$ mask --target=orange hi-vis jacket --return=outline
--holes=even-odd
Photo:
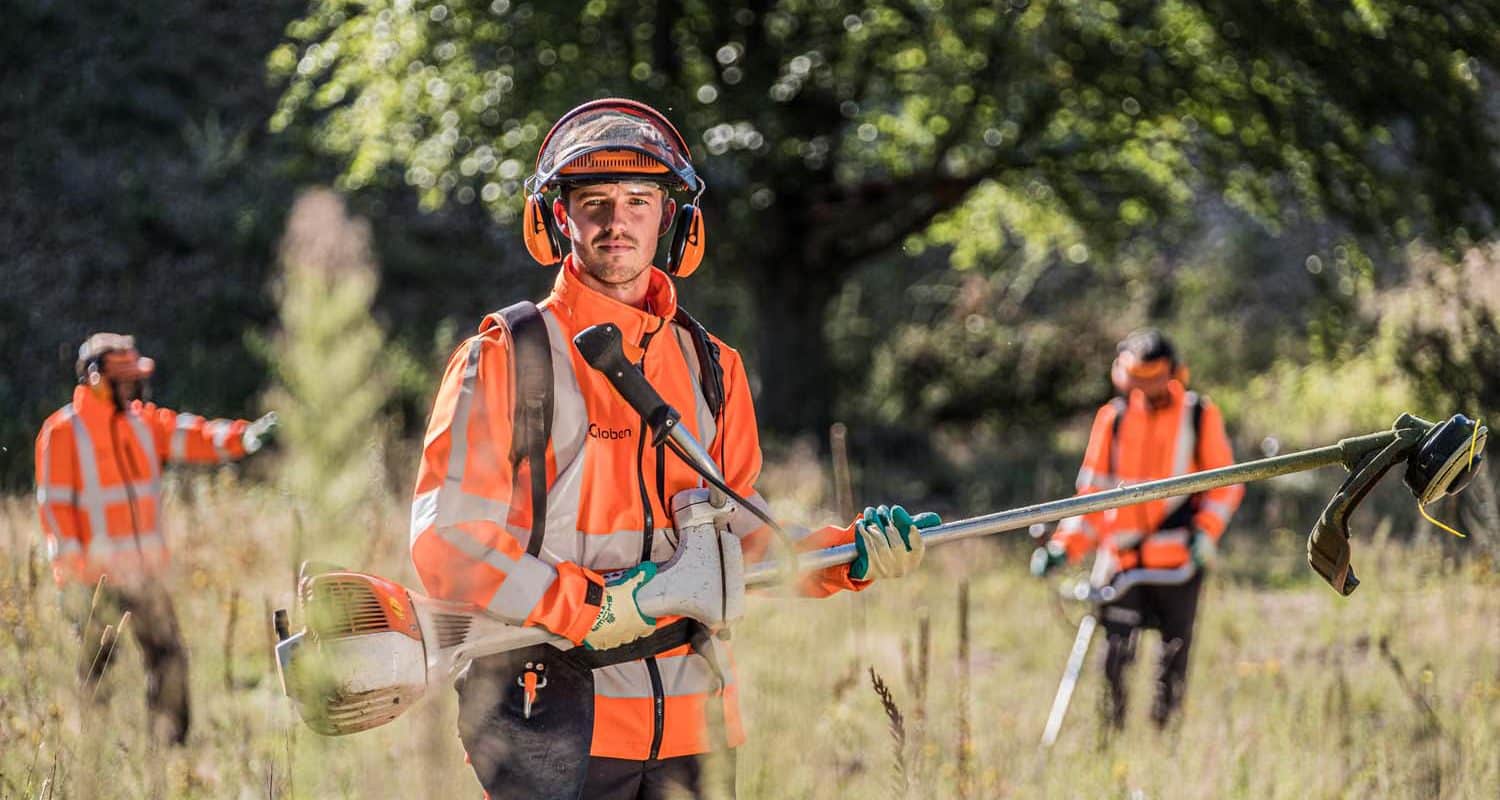
[[[453,354],[439,389],[425,439],[412,511],[411,554],[426,589],[432,596],[474,603],[517,625],[539,625],[578,644],[597,618],[600,574],[670,557],[676,547],[669,507],[675,493],[702,485],[700,477],[671,452],[652,447],[641,417],[577,352],[572,337],[589,326],[610,321],[621,329],[627,359],[643,366],[646,378],[682,416],[681,423],[711,452],[730,487],[764,509],[766,503],[753,489],[762,464],[755,416],[745,368],[737,352],[718,342],[726,390],[722,413],[715,418],[702,396],[698,362],[689,332],[671,321],[676,311],[676,292],[667,274],[653,268],[645,311],[619,302],[584,286],[570,255],[541,309],[553,356],[554,416],[546,458],[547,502],[544,540],[537,557],[528,553],[532,518],[529,459],[512,469],[512,342],[495,314]],[[732,662],[724,665],[722,688],[707,660],[685,644],[652,657],[595,669],[593,756],[639,760],[709,752],[708,703],[720,697],[729,747],[744,742]],[[771,544],[772,530],[742,508],[729,522],[750,564],[760,559]],[[845,566],[813,573],[800,589],[812,597],[861,588],[869,582],[849,580]],[[799,538],[798,548],[821,548],[853,541],[847,530],[828,527]],[[663,617],[658,629],[678,618]]]
[[[1233,455],[1220,412],[1212,403],[1173,380],[1168,385],[1171,401],[1159,410],[1150,408],[1143,392],[1135,389],[1127,399],[1109,402],[1098,410],[1076,486],[1080,495],[1234,464]],[[1195,495],[1158,500],[1066,519],[1060,524],[1056,536],[1065,546],[1070,560],[1076,562],[1095,547],[1103,547],[1119,571],[1138,567],[1170,569],[1184,565],[1190,558],[1189,541],[1194,529],[1218,540],[1244,495],[1243,485],[1229,485]]]
[[[244,457],[242,435],[248,420],[209,420],[135,400],[125,412],[81,385],[75,388],[73,402],[47,417],[36,440],[35,461],[38,506],[56,581],[92,583],[107,572],[112,580],[130,581],[150,574],[165,563],[167,553],[159,521],[161,468],[166,462],[220,463]]]

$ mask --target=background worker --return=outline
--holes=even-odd
[[[110,656],[99,648],[104,626],[118,625],[124,612],[131,612],[129,628],[141,648],[148,676],[147,703],[153,734],[176,745],[184,742],[190,719],[187,661],[172,603],[162,582],[168,552],[159,522],[161,469],[165,463],[225,463],[258,451],[277,426],[274,412],[255,421],[207,419],[146,403],[154,362],[138,353],[132,336],[96,332],[81,345],[76,365],[78,383],[71,402],[47,418],[36,440],[35,461],[38,506],[55,578],[82,630],[84,646],[79,668],[85,692],[92,695]],[[98,585],[97,605],[90,606]]]
[[[1107,638],[1105,660],[1107,716],[1113,730],[1123,727],[1126,710],[1126,668],[1133,662],[1141,628],[1155,628],[1161,632],[1162,644],[1151,716],[1158,727],[1164,726],[1182,702],[1203,570],[1214,561],[1218,541],[1243,496],[1243,485],[1233,485],[1186,497],[1159,500],[1064,520],[1051,540],[1033,559],[1033,571],[1041,576],[1065,562],[1078,563],[1089,551],[1100,551],[1093,575],[1096,585],[1130,569],[1176,569],[1192,562],[1197,568],[1189,581],[1177,585],[1137,586],[1118,601],[1102,606],[1101,619]],[[1160,331],[1138,330],[1119,343],[1110,375],[1118,395],[1098,410],[1077,482],[1078,493],[1084,494],[1233,464],[1233,455],[1219,410],[1206,398],[1185,388],[1188,372],[1170,341]]]
[[[412,513],[412,559],[432,596],[472,602],[517,625],[539,626],[583,646],[564,652],[547,645],[477,660],[460,679],[460,733],[478,779],[492,797],[655,798],[707,791],[702,753],[724,752],[732,783],[733,748],[745,740],[737,703],[741,687],[730,662],[729,643],[688,619],[646,617],[633,596],[652,576],[642,563],[667,561],[676,546],[669,503],[677,493],[701,485],[701,478],[676,456],[653,445],[641,417],[578,353],[571,339],[587,327],[608,322],[620,328],[624,350],[712,455],[730,488],[764,508],[754,489],[762,459],[749,385],[740,356],[680,311],[672,278],[690,275],[702,257],[703,221],[691,204],[679,208],[670,191],[702,192],[685,140],[659,111],[629,100],[604,99],[584,104],[563,116],[543,141],[528,196],[524,230],[530,252],[545,266],[562,262],[553,289],[539,307],[546,340],[538,358],[507,311],[489,316],[455,353],[442,380],[428,427]],[[914,520],[901,509],[880,507],[846,528],[830,527],[802,536],[796,546],[810,549],[857,541],[859,560],[809,575],[800,588],[813,597],[866,587],[872,579],[905,575],[924,553],[918,528],[938,522],[932,514]],[[529,457],[513,421],[518,376],[536,368],[549,354],[555,391],[544,457]],[[774,533],[744,508],[728,522],[750,564],[762,558]],[[676,225],[663,270],[652,265],[659,238]],[[623,569],[624,576],[608,583],[602,575]]]

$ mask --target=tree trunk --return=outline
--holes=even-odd
[[[761,428],[784,434],[826,430],[831,421],[833,401],[836,393],[824,330],[825,315],[845,270],[828,265],[808,263],[807,255],[791,238],[792,246],[762,261],[759,273],[751,282],[755,295],[758,330],[758,359],[754,366],[760,384],[756,405]]]

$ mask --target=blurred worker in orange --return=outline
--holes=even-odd
[[[1077,563],[1090,551],[1100,550],[1093,578],[1097,585],[1126,570],[1176,570],[1192,563],[1191,578],[1176,585],[1140,585],[1099,610],[1106,637],[1107,714],[1113,729],[1123,727],[1126,711],[1125,670],[1133,662],[1141,628],[1160,630],[1162,645],[1151,717],[1158,726],[1164,726],[1182,702],[1203,569],[1213,564],[1218,542],[1243,496],[1243,485],[1232,485],[1189,496],[1159,500],[1063,520],[1051,541],[1033,558],[1033,570],[1041,575],[1066,561]],[[1167,336],[1150,329],[1134,333],[1121,342],[1110,375],[1118,395],[1098,410],[1077,482],[1078,493],[1083,494],[1231,465],[1234,458],[1219,409],[1206,398],[1186,389],[1188,371]]]
[[[165,463],[223,463],[256,452],[276,428],[274,413],[254,421],[207,420],[147,403],[154,362],[138,353],[132,336],[96,332],[81,345],[76,365],[78,383],[71,402],[47,418],[36,440],[35,459],[38,507],[55,577],[84,635],[84,651],[79,667],[86,693],[92,695],[111,654],[99,647],[105,625],[118,625],[124,612],[130,612],[129,629],[141,647],[148,676],[147,701],[153,733],[165,741],[181,745],[189,727],[188,667],[173,607],[160,576],[168,556],[159,520],[161,472]]]
[[[560,119],[542,143],[535,175],[528,179],[524,231],[529,252],[543,265],[561,264],[551,293],[538,308],[521,303],[487,317],[450,360],[430,417],[412,512],[411,557],[430,595],[472,602],[517,625],[537,626],[584,646],[565,651],[547,645],[476,660],[460,679],[460,733],[477,776],[491,798],[657,798],[707,792],[702,754],[721,751],[732,782],[734,748],[744,741],[729,642],[687,617],[650,618],[636,606],[635,593],[676,550],[670,501],[680,492],[702,485],[699,475],[671,452],[653,444],[641,416],[577,352],[572,337],[592,325],[612,322],[621,331],[625,355],[682,416],[681,424],[704,445],[732,489],[764,509],[755,487],[762,461],[749,383],[741,357],[680,309],[673,280],[696,270],[703,253],[703,220],[693,204],[679,207],[671,192],[702,192],[685,140],[659,111],[629,100],[605,99],[583,104]],[[803,533],[796,546],[809,549],[856,542],[858,561],[811,574],[800,587],[806,595],[823,596],[910,572],[923,556],[920,530],[937,519],[881,506],[850,525]],[[774,532],[742,507],[728,522],[750,564],[765,554]],[[552,402],[533,405],[520,384],[550,365],[541,381]],[[653,265],[659,238],[676,226],[662,269]]]

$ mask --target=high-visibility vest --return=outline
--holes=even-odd
[[[1152,409],[1140,390],[1101,406],[1096,416],[1076,486],[1080,495],[1234,464],[1233,454],[1219,409],[1206,398],[1188,390],[1175,380],[1168,383],[1170,401],[1162,408]],[[1104,549],[1120,570],[1138,567],[1170,569],[1183,565],[1190,558],[1189,545],[1192,532],[1199,531],[1218,540],[1243,497],[1243,485],[1231,485],[1193,495],[1152,501],[1067,519],[1060,524],[1056,535],[1074,562],[1096,547]]]
[[[621,330],[626,358],[643,367],[647,379],[682,416],[680,423],[710,451],[730,487],[764,509],[765,501],[753,488],[762,466],[758,435],[746,372],[738,353],[714,338],[723,375],[723,404],[717,415],[704,397],[692,333],[676,321],[676,293],[667,274],[653,268],[646,311],[618,302],[584,286],[570,257],[563,264],[551,295],[539,304],[551,353],[553,392],[550,438],[545,451],[546,504],[542,544],[533,548],[532,458],[514,458],[515,346],[502,319],[493,314],[455,351],[442,380],[427,429],[412,509],[411,550],[414,565],[430,595],[474,603],[517,625],[537,625],[579,643],[598,617],[600,574],[670,557],[676,547],[669,506],[676,493],[702,485],[697,473],[664,448],[651,446],[644,422],[603,377],[587,365],[572,344],[573,337],[588,326],[611,321]],[[731,664],[713,665],[685,644],[646,658],[595,669],[593,756],[642,760],[694,754],[710,750],[708,703],[721,702],[729,747],[744,741],[737,700],[740,688]],[[741,508],[728,522],[751,563],[763,556],[773,533],[750,512]],[[834,568],[811,575],[802,588],[809,596],[864,588],[847,577],[847,568]],[[847,529],[828,527],[799,538],[798,547],[819,548],[853,541]],[[659,628],[678,618],[659,619]]]
[[[244,457],[242,436],[247,420],[208,419],[136,401],[123,411],[84,386],[75,387],[73,402],[49,416],[37,437],[35,454],[36,498],[56,581],[93,583],[105,572],[113,579],[132,580],[154,571],[166,562],[167,551],[159,520],[161,469],[165,463],[221,463]]]

